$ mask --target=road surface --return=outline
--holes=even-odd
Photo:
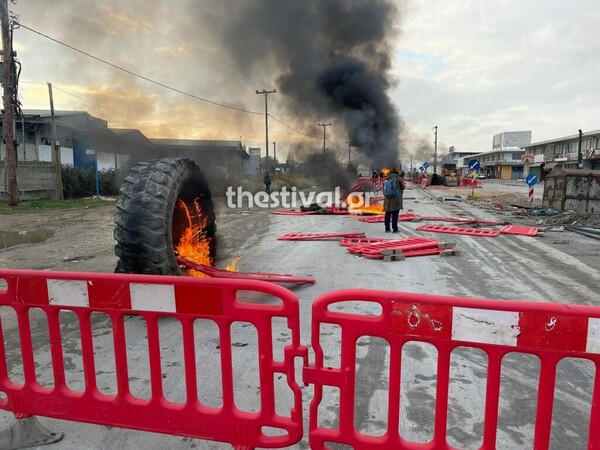
[[[600,306],[599,279],[600,241],[567,232],[548,232],[538,237],[502,235],[493,238],[446,235],[417,232],[418,223],[401,222],[400,236],[426,236],[456,243],[462,255],[449,257],[429,256],[388,263],[353,256],[335,242],[288,242],[275,239],[284,233],[358,231],[373,237],[390,237],[383,232],[383,225],[363,223],[350,216],[276,216],[265,210],[231,210],[219,205],[219,267],[240,254],[239,271],[265,271],[316,277],[315,285],[291,287],[300,304],[301,342],[310,345],[311,302],[323,293],[348,287],[506,300],[541,301]],[[112,206],[87,210],[65,212],[60,218],[48,213],[23,217],[3,216],[1,230],[52,229],[54,235],[44,242],[0,250],[1,268],[111,272],[117,262],[112,252]],[[481,443],[487,358],[481,351],[464,348],[452,354],[448,443],[465,448],[477,448]],[[497,448],[532,448],[539,363],[533,356],[514,353],[504,360]],[[409,440],[426,443],[432,437],[437,355],[433,345],[412,343],[403,348],[402,394],[400,435]],[[552,448],[585,448],[594,370],[593,364],[579,361],[567,361],[559,366]],[[207,449],[231,448],[219,443],[41,418],[41,422],[51,430],[65,433],[62,442],[46,448],[70,449],[140,448]],[[385,431],[387,371],[390,357],[388,344],[380,339],[364,336],[356,344],[358,391],[355,426],[359,431],[377,436]],[[518,225],[522,220],[502,212],[486,211],[464,201],[441,201],[447,191],[415,189],[406,191],[405,211],[425,215],[470,217],[507,220]],[[250,410],[258,406],[256,334],[241,322],[232,332],[232,341],[241,345],[234,350],[234,365],[239,382],[238,407]],[[129,356],[140,371],[133,373],[132,390],[142,398],[149,393],[148,374],[144,372],[146,328],[134,316],[126,328],[132,343]],[[102,333],[103,317],[98,317],[97,357],[105,370],[99,376],[109,392],[114,379],[114,362],[111,367],[110,336]],[[181,383],[182,359],[175,351],[164,368],[166,396],[179,399],[184,388]],[[326,364],[338,365],[339,328],[322,329]],[[320,409],[322,425],[334,425],[339,398],[333,392],[326,395]],[[204,379],[204,401],[218,405],[220,392],[217,372]],[[48,347],[41,344],[37,361],[39,377],[50,384]],[[76,374],[81,372],[81,358],[74,343],[70,360],[74,384],[81,383]],[[312,394],[312,387],[302,387],[305,423]],[[218,348],[207,346],[202,357],[209,363],[218,360]],[[276,325],[274,334],[284,342],[290,337],[285,323]],[[45,340],[44,320],[40,320],[33,331],[41,343]],[[175,347],[177,332],[166,331],[165,349]],[[4,337],[15,323],[3,310]],[[69,320],[64,321],[65,333],[77,339],[77,329],[69,329]],[[13,420],[10,414],[0,413],[2,425]],[[308,448],[305,425],[305,440],[291,448]],[[361,313],[367,313],[368,306],[357,305]],[[205,336],[208,342],[215,338],[214,332]],[[283,394],[284,403],[290,400]]]

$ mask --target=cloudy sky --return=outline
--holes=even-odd
[[[15,30],[15,46],[23,66],[19,93],[24,109],[48,108],[47,81],[54,85],[55,108],[83,110],[109,121],[109,126],[139,128],[148,136],[199,139],[241,139],[245,145],[264,147],[264,116],[264,98],[254,90],[279,88],[277,39],[267,44],[260,37],[265,25],[239,15],[247,0],[52,0],[19,0],[9,8],[18,15],[22,28]],[[401,153],[405,161],[408,153],[425,160],[432,150],[434,126],[438,126],[440,152],[452,145],[461,150],[485,151],[491,149],[492,135],[504,131],[533,130],[533,142],[600,128],[600,39],[596,36],[600,18],[599,0],[408,0],[402,1],[380,0],[393,3],[397,10],[392,30],[383,37],[392,63],[386,74],[392,82],[387,91],[401,119]],[[326,132],[337,147],[345,148],[347,131],[337,117],[301,114],[280,93],[270,96],[270,112],[285,125],[271,120],[269,141],[277,141],[278,157],[301,146],[316,148],[321,145],[319,121],[333,122]],[[31,29],[173,89],[168,89],[111,67],[38,34]],[[244,38],[244,46],[259,53],[259,46],[272,45],[260,58],[245,58],[229,41],[238,34]],[[306,3],[300,0],[287,0],[292,19]],[[200,99],[216,101],[251,113],[215,106]],[[346,0],[358,4],[369,0]]]

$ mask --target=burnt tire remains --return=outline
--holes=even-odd
[[[213,204],[207,182],[199,168],[192,160],[185,158],[166,158],[139,163],[132,168],[120,189],[114,217],[115,224],[114,237],[116,241],[115,254],[119,258],[115,272],[126,273],[175,275],[183,274],[176,260],[175,247],[187,227],[192,226],[199,240],[208,239],[210,243],[210,255],[213,259],[216,255],[216,228]],[[183,203],[190,213],[184,211]]]

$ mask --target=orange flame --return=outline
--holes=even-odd
[[[185,212],[188,221],[188,225],[181,237],[179,242],[175,247],[175,251],[181,256],[191,261],[201,264],[211,266],[213,265],[213,260],[210,255],[210,239],[201,236],[205,225],[205,219],[202,220],[199,225],[193,225],[190,211],[187,206],[182,200],[178,200],[177,206]],[[194,214],[201,218],[202,214],[200,205],[196,198],[194,202],[195,209]],[[207,277],[200,272],[190,269],[187,273],[191,276],[196,277]]]
[[[210,254],[211,240],[204,235],[204,231],[206,224],[206,218],[204,217],[199,224],[194,226],[191,213],[187,206],[182,200],[178,200],[177,206],[183,210],[187,219],[187,225],[178,243],[175,247],[175,251],[181,256],[193,262],[208,266],[214,266],[214,261]],[[202,208],[197,198],[194,202],[194,210],[193,212],[196,217],[203,217]],[[235,257],[230,264],[226,266],[226,270],[231,271],[236,271],[236,267],[241,255]],[[195,270],[189,268],[187,275],[200,278],[209,276]]]
[[[349,212],[352,214],[374,214],[381,215],[385,213],[384,208],[382,203],[376,204],[371,204],[368,206],[365,205],[353,207],[352,205],[359,203],[359,197],[363,197],[356,194],[350,194],[347,198],[347,203],[349,206]]]
[[[225,270],[235,272],[237,267],[237,264],[242,256],[238,255],[231,261],[231,263],[225,267]]]

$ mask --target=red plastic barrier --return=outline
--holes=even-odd
[[[404,248],[390,248],[382,249],[376,252],[363,252],[362,256],[369,259],[386,259],[386,256],[394,255],[398,258],[405,259],[405,258],[423,256],[438,255],[449,250],[455,250],[454,248],[450,249],[435,247],[425,247],[421,248],[408,249]],[[393,258],[390,260],[399,260]]]
[[[348,252],[355,254],[362,254],[364,251],[368,253],[379,252],[383,249],[388,248],[422,248],[425,246],[436,247],[443,243],[438,240],[417,236],[416,236],[414,237],[409,237],[405,238],[388,240],[370,244],[359,244],[347,247]]]
[[[299,277],[287,274],[282,274],[263,272],[248,272],[230,271],[196,263],[185,258],[181,257],[177,257],[177,262],[189,269],[195,270],[213,278],[247,279],[277,283],[299,283],[303,284],[308,283],[315,283],[315,279],[311,277]]]
[[[360,238],[365,237],[365,233],[359,232],[341,232],[337,233],[288,233],[283,235],[278,238],[278,240],[291,240],[295,241],[304,240],[327,240],[343,238]]]
[[[490,220],[470,218],[460,218],[437,216],[423,216],[419,218],[423,220],[436,221],[442,221],[459,223],[468,224],[475,224],[496,225],[501,225],[505,222]]]
[[[454,227],[438,225],[430,225],[422,225],[416,228],[417,231],[435,232],[442,233],[462,235],[476,236],[487,237],[497,237],[500,233],[499,231],[490,229],[483,229]]]
[[[594,307],[515,301],[462,298],[360,289],[330,292],[313,301],[311,341],[316,365],[304,368],[304,381],[314,385],[314,398],[310,406],[310,449],[325,450],[328,443],[350,446],[355,449],[383,450],[396,449],[441,449],[454,448],[447,442],[448,426],[451,360],[452,352],[461,346],[484,350],[487,357],[477,367],[487,380],[481,394],[485,399],[481,430],[479,424],[470,439],[479,436],[482,443],[478,448],[492,449],[497,447],[502,361],[506,355],[516,352],[536,355],[541,363],[533,441],[533,449],[550,449],[557,366],[563,358],[578,358],[590,360],[596,366],[587,448],[600,448],[600,375],[600,340],[598,336],[600,308]],[[411,358],[403,358],[403,345],[422,342],[435,346],[438,362],[433,373],[436,391],[431,403],[419,401],[419,416],[433,414],[433,438],[426,443],[410,441],[400,433],[403,410],[411,407],[411,398],[401,396],[404,364],[411,364]],[[356,414],[366,415],[369,402],[360,397],[374,377],[378,378],[377,395],[387,395],[386,408],[379,412],[376,422],[383,423],[381,434],[367,434],[355,426]],[[380,337],[389,349],[381,353],[381,365],[374,376],[359,378],[356,373],[362,364],[357,357],[357,341],[366,337]],[[320,414],[327,411],[321,405],[325,388],[339,391],[338,417],[334,425],[321,426]],[[341,330],[337,348],[341,350],[340,365],[327,367],[323,343],[332,341],[323,324],[338,326]],[[359,310],[379,310],[376,315],[363,315],[352,309],[335,311],[349,301],[362,303]],[[382,388],[383,380],[390,380]]]
[[[347,210],[349,209],[334,207],[326,207],[325,209],[327,213],[327,214],[334,215],[347,215],[351,213]]]
[[[367,223],[384,223],[384,216],[380,216],[368,217],[363,217],[358,219],[359,221]],[[421,217],[417,214],[409,213],[400,213],[398,219],[400,221],[412,221]]]
[[[368,238],[342,238],[339,243],[341,246],[348,247],[358,245],[370,244],[380,242],[388,241],[393,239],[381,238]]]
[[[500,233],[507,234],[521,235],[528,236],[536,236],[538,232],[538,227],[531,227],[515,225],[507,225],[500,229]]]
[[[164,276],[20,271],[0,270],[0,278],[6,282],[6,290],[0,285],[0,306],[15,311],[21,344],[16,351],[21,353],[24,383],[16,383],[7,369],[7,343],[15,340],[14,332],[0,321],[0,392],[0,408],[14,413],[17,418],[25,418],[33,415],[224,442],[240,449],[290,446],[302,439],[303,429],[301,391],[295,380],[294,357],[306,357],[307,349],[300,344],[298,299],[289,291],[277,285],[248,280],[219,280]],[[260,408],[257,412],[241,410],[234,402],[231,327],[236,321],[253,324],[257,335],[260,397]],[[198,388],[211,389],[198,383],[197,370],[204,361],[197,361],[195,347],[201,344],[194,328],[197,319],[208,319],[218,327],[218,347],[221,354],[221,378],[210,382],[221,385],[223,403],[217,408],[200,403]],[[113,331],[116,384],[111,389],[115,394],[110,395],[99,389],[97,382],[98,365],[93,340],[91,314],[98,311],[109,318],[106,328]],[[180,376],[185,377],[181,403],[174,403],[165,397],[161,353],[169,351],[169,356],[178,349],[161,345],[164,337],[159,331],[159,320],[163,326],[165,317],[182,332],[178,347],[184,368]],[[81,391],[75,391],[66,381],[69,369],[64,356],[60,316],[61,311],[73,313],[78,323],[84,383]],[[36,377],[36,367],[30,313],[42,311],[47,320],[50,345],[49,355],[53,381],[52,386],[41,385]],[[125,323],[132,320],[139,324],[140,319],[146,324],[149,371],[143,374],[131,372],[125,337]],[[281,361],[274,361],[272,321],[276,318],[284,322],[291,336]],[[286,379],[293,395],[289,411],[282,412],[276,394],[275,377]],[[281,301],[277,305],[244,303],[235,299],[238,291],[277,297]],[[130,377],[149,377],[150,399],[142,399],[131,394]],[[277,436],[265,434],[264,427],[276,428],[284,432]],[[35,325],[36,334],[44,325],[44,321]]]
[[[270,214],[279,215],[295,215],[299,216],[306,215],[312,215],[317,214],[320,212],[318,211],[305,211],[285,210],[277,210],[275,211],[270,211]]]

